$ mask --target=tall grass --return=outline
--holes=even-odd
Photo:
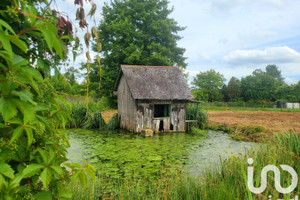
[[[267,165],[272,164],[279,167],[279,164],[285,164],[291,166],[299,173],[300,171],[300,156],[299,152],[300,146],[300,135],[292,132],[278,135],[274,140],[262,146],[257,150],[250,150],[245,156],[234,157],[224,160],[220,159],[219,165],[213,164],[210,168],[205,170],[202,175],[196,176],[188,174],[183,170],[177,169],[172,171],[164,170],[165,172],[156,177],[156,179],[148,179],[132,177],[125,179],[112,179],[99,176],[97,182],[86,190],[75,188],[76,193],[73,199],[122,199],[126,200],[137,199],[161,199],[192,200],[196,199],[211,200],[225,199],[227,200],[246,199],[250,200],[255,199],[268,199],[268,195],[272,195],[272,199],[291,199],[300,194],[300,189],[299,185],[291,194],[282,195],[275,191],[273,173],[269,173],[267,189],[261,194],[257,195],[250,192],[247,187],[247,158],[254,158],[254,183],[257,188],[260,184],[260,175],[261,169]],[[281,183],[282,187],[286,187],[290,185],[291,181],[291,177],[286,173],[281,173]]]
[[[114,130],[118,128],[118,116],[117,114],[106,124],[101,114],[101,113],[95,103],[91,102],[93,103],[89,103],[89,112],[87,116],[86,110],[87,112],[85,104],[80,104],[72,105],[71,112],[71,120],[68,126],[68,128],[78,128],[91,129],[110,130]]]

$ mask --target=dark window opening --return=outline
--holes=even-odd
[[[170,117],[171,109],[171,105],[169,104],[158,104],[154,105],[154,118],[165,117]]]

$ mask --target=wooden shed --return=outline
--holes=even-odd
[[[168,66],[148,66],[126,65],[122,65],[113,90],[118,94],[118,111],[120,122],[120,127],[135,132],[140,132],[144,129],[151,129],[155,132],[185,131],[186,107],[188,102],[194,99],[194,98],[190,90],[182,73],[178,67]]]

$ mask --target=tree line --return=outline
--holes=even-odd
[[[212,69],[205,72],[201,72],[196,75],[192,82],[192,91],[196,99],[207,102],[220,101],[228,102],[249,101],[256,102],[263,101],[267,101],[274,102],[279,100],[293,102],[300,102],[300,81],[296,84],[289,85],[285,82],[280,70],[276,65],[267,65],[264,71],[260,69],[254,70],[251,75],[246,76],[239,79],[235,77],[231,77],[231,78],[227,84],[225,82],[226,80],[223,75],[216,71]]]

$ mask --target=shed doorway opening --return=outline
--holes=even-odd
[[[164,124],[163,120],[160,120],[159,129],[159,131],[164,131]]]
[[[169,104],[155,104],[154,107],[154,118],[169,117],[170,117],[171,109],[171,105]]]

